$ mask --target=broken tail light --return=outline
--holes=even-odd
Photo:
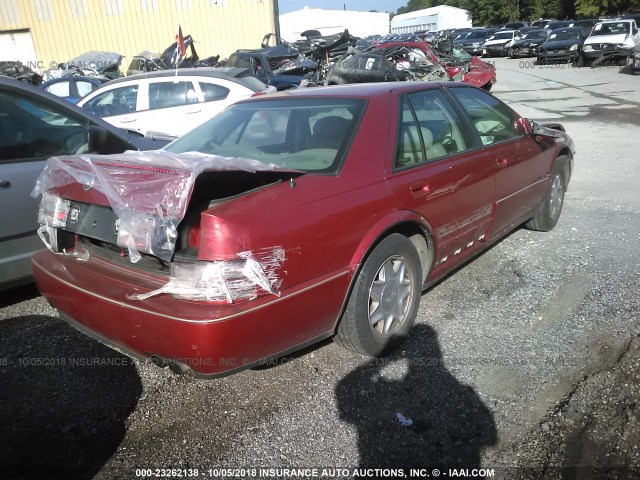
[[[70,201],[62,198],[49,192],[44,192],[41,201],[38,216],[38,221],[40,224],[50,226],[48,227],[62,228],[66,227],[70,208]]]

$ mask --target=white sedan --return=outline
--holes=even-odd
[[[178,137],[198,126],[236,101],[258,94],[272,91],[263,82],[250,75],[247,69],[236,68],[224,69],[213,69],[197,68],[145,73],[111,81],[82,99],[77,105],[93,113],[115,126],[147,136]]]

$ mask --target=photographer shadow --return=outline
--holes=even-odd
[[[0,451],[0,478],[53,479],[75,479],[92,478],[114,454],[126,434],[125,422],[136,406],[142,391],[142,385],[133,362],[127,358],[78,332],[58,318],[47,316],[25,316],[0,321],[0,377],[2,381],[0,392],[0,437],[3,445]]]
[[[444,367],[436,333],[432,328],[424,325],[415,325],[402,351],[395,351],[387,357],[374,359],[349,374],[335,388],[340,418],[357,428],[360,468],[438,468],[442,470],[453,468],[480,468],[482,449],[497,442],[497,432],[492,414],[471,387],[462,384]]]

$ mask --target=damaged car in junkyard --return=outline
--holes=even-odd
[[[509,58],[529,57],[533,57],[537,56],[539,46],[545,42],[550,31],[546,29],[537,29],[524,33],[520,39],[512,43],[508,51]]]
[[[627,61],[629,51],[633,50],[636,46],[640,44],[640,32],[634,19],[622,19],[616,20],[604,21],[595,25],[591,33],[584,42],[581,56],[583,65],[594,67],[614,63],[623,63]]]
[[[537,64],[543,64],[553,62],[569,62],[578,66],[583,66],[582,55],[582,50],[584,41],[587,35],[583,29],[578,27],[570,27],[555,30],[550,33],[545,42],[539,46],[537,56]]]
[[[332,66],[326,81],[329,85],[349,83],[359,83],[389,81],[460,81],[490,90],[496,79],[496,72],[494,67],[476,57],[471,56],[460,50],[459,54],[467,56],[460,59],[455,57],[453,53],[446,53],[438,52],[439,56],[434,53],[427,42],[395,42],[375,46],[363,52],[348,54],[340,59]]]
[[[39,85],[42,82],[43,76],[36,72],[26,65],[19,61],[0,61],[0,76],[4,76],[28,83],[35,86]]]
[[[252,75],[267,84],[271,85],[280,91],[298,87],[308,76],[309,72],[314,72],[317,68],[316,63],[311,60],[304,60],[297,49],[286,45],[278,45],[271,47],[264,47],[260,49],[249,50],[245,49],[235,51],[224,64],[228,67],[248,69]]]
[[[214,55],[201,59],[196,50],[195,45],[195,41],[191,35],[186,35],[183,39],[185,51],[185,56],[181,55],[181,47],[176,40],[160,54],[147,50],[141,52],[133,58],[127,70],[127,76],[131,75],[162,70],[169,70],[179,68],[214,67],[219,65],[219,55]]]
[[[40,232],[49,249],[32,257],[36,286],[66,321],[108,345],[135,358],[210,377],[229,374],[333,336],[346,347],[366,355],[380,356],[404,340],[414,323],[423,290],[493,244],[521,223],[534,230],[549,231],[558,223],[573,165],[574,143],[559,124],[542,125],[528,121],[486,91],[461,83],[400,82],[297,89],[239,102],[160,151],[107,156],[87,155],[50,158],[32,194],[42,196],[39,216]]]
[[[89,51],[71,59],[65,63],[59,63],[56,68],[47,70],[44,74],[44,81],[69,76],[81,76],[97,78],[106,81],[115,79],[123,76],[120,70],[121,63],[123,55],[115,52],[101,51]]]

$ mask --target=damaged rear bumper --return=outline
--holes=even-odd
[[[130,299],[131,294],[141,293],[160,286],[166,281],[160,276],[128,271],[122,267],[92,256],[91,262],[80,262],[72,257],[61,257],[45,250],[33,256],[33,271],[36,284],[44,296],[69,323],[114,349],[141,361],[173,362],[183,370],[190,369],[200,376],[214,377],[227,375],[302,347],[333,334],[355,268],[329,274],[300,285],[283,290],[281,297],[265,296],[239,304],[212,303],[178,300],[168,295],[162,295],[142,301]]]

